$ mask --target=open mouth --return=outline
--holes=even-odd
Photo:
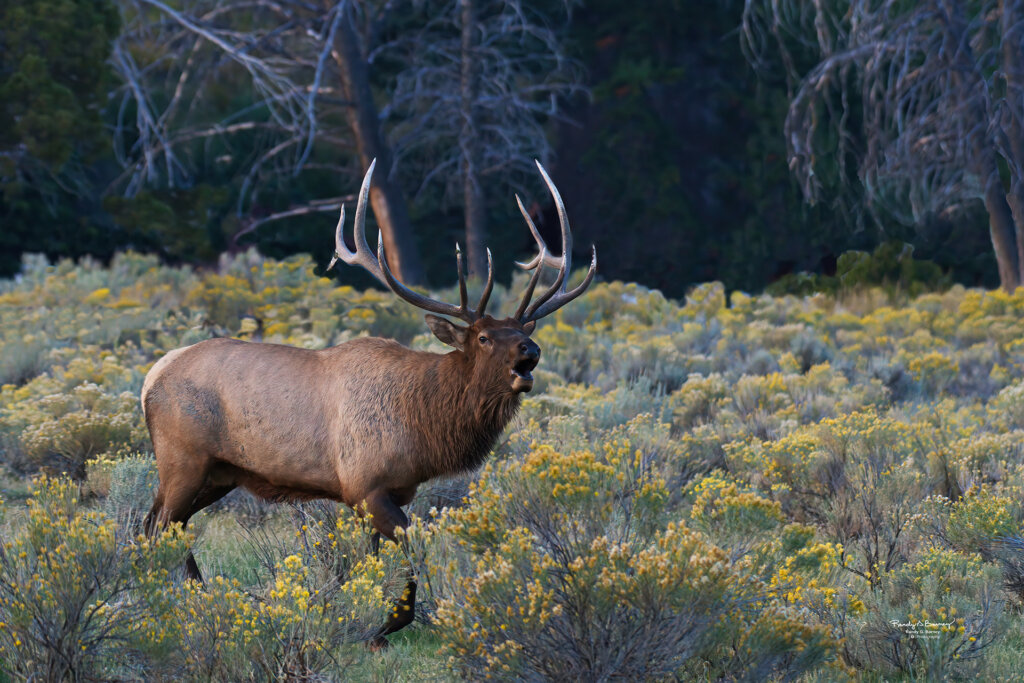
[[[533,383],[532,370],[537,366],[537,359],[524,359],[515,364],[510,371],[512,378],[512,389],[519,392],[528,392],[532,389]]]

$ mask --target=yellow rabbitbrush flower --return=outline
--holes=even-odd
[[[748,442],[732,442],[724,445],[726,460],[734,471],[757,473],[751,479],[765,484],[775,494],[793,490],[817,490],[820,486],[811,475],[828,454],[815,428],[801,428],[775,441],[752,440]]]
[[[154,618],[153,607],[164,593],[169,567],[179,564],[188,541],[176,526],[151,540],[137,540],[125,534],[112,519],[100,513],[79,508],[79,486],[66,479],[43,478],[35,479],[27,507],[25,524],[0,550],[0,620],[6,625],[0,631],[0,670],[18,679],[44,673],[55,681],[73,675],[102,678],[114,655],[126,646],[158,652],[174,634],[165,619]]]
[[[741,537],[768,531],[777,527],[783,520],[780,503],[763,497],[727,477],[720,471],[716,471],[692,484],[687,489],[695,497],[690,514],[691,520],[702,528],[725,534],[734,534]]]
[[[837,656],[861,678],[999,678],[1014,669],[1013,614],[998,610],[1002,598],[1016,605],[1010,549],[1021,528],[1017,502],[1024,486],[1024,295],[953,288],[915,298],[862,288],[831,296],[728,295],[722,284],[699,285],[683,303],[636,284],[596,282],[584,297],[539,324],[534,336],[545,350],[534,390],[522,400],[522,421],[501,439],[475,486],[457,480],[425,488],[409,513],[414,522],[401,546],[385,542],[373,559],[364,522],[332,514],[319,519],[302,505],[303,520],[258,569],[239,568],[253,584],[209,576],[204,588],[162,575],[161,542],[134,538],[115,525],[113,547],[104,532],[92,533],[90,549],[80,531],[108,526],[111,481],[135,461],[142,476],[149,444],[137,397],[145,372],[168,351],[219,334],[263,334],[264,341],[320,347],[360,335],[394,336],[420,350],[440,351],[416,313],[385,290],[361,292],[315,276],[308,256],[275,262],[252,252],[224,257],[216,269],[165,268],[155,257],[119,254],[109,266],[27,257],[20,279],[0,282],[0,448],[14,471],[73,469],[88,478],[66,515],[97,513],[43,553],[13,541],[30,522],[54,538],[72,525],[38,519],[20,508],[3,523],[12,563],[31,567],[10,610],[59,597],[44,562],[82,567],[130,547],[149,578],[135,590],[139,601],[108,599],[93,603],[102,619],[134,618],[138,667],[90,672],[97,679],[138,676],[224,679],[338,677],[338,668],[319,670],[319,646],[346,663],[346,646],[379,626],[413,562],[425,616],[443,602],[466,619],[450,643],[466,678],[569,676],[620,655],[615,643],[638,647],[647,657],[624,655],[630,679],[831,678],[836,669],[814,668],[815,628],[844,643]],[[935,650],[885,625],[892,619],[940,618],[942,608],[965,628],[960,641],[947,629]],[[506,311],[529,277],[523,274],[510,288],[495,285],[495,307]],[[653,622],[665,626],[660,650],[633,635]],[[39,652],[25,630],[4,645]],[[728,608],[686,597],[696,584]],[[18,476],[5,472],[3,488],[19,500]],[[213,534],[201,552],[217,555],[223,540]],[[694,641],[671,640],[693,626],[701,635]],[[658,543],[663,538],[690,550],[685,557]],[[450,508],[417,518],[432,503]],[[20,622],[3,614],[1,632]],[[148,493],[128,502],[148,506]]]
[[[250,312],[259,303],[259,298],[253,288],[253,284],[247,279],[229,274],[223,275],[209,274],[190,291],[185,301],[186,305],[203,307],[209,314],[211,322],[230,330],[237,330],[242,316]]]
[[[642,678],[679,669],[690,661],[679,654],[691,651],[678,638],[697,637],[679,623],[701,622],[701,639],[726,638],[748,627],[768,603],[782,604],[755,576],[752,561],[735,562],[726,551],[708,542],[704,534],[683,525],[658,521],[668,491],[643,443],[657,432],[651,416],[639,416],[604,441],[599,452],[585,450],[562,453],[549,445],[534,443],[521,460],[491,461],[470,491],[466,507],[442,513],[430,534],[436,539],[450,534],[470,556],[462,581],[449,582],[436,613],[445,633],[443,649],[452,664],[467,674],[512,678],[543,670],[579,646],[575,634],[598,627],[603,643],[621,643],[624,649],[622,669]],[[774,519],[779,507],[747,490],[707,482],[697,495],[714,492],[704,503],[709,516],[718,504],[725,510],[734,503],[744,509],[764,507]],[[822,628],[806,625],[814,635],[806,640],[772,640],[770,647],[806,654],[808,662],[819,662],[828,653],[830,638]],[[640,646],[618,636],[615,628],[627,629],[641,619],[658,633]],[[431,584],[435,573],[454,571],[457,561],[438,566],[427,558]],[[773,622],[782,628],[791,615]]]
[[[958,362],[947,355],[936,351],[932,351],[921,355],[914,355],[910,357],[907,367],[912,377],[928,390],[934,392],[941,391],[955,380],[960,370]]]
[[[88,304],[99,304],[104,302],[109,298],[111,293],[109,288],[104,287],[93,291],[83,299],[83,303]]]
[[[771,649],[805,654],[811,662],[821,662],[835,646],[824,629],[800,622],[797,613],[783,614],[778,606],[750,610],[755,603],[764,605],[766,598],[740,565],[736,565],[724,551],[706,543],[701,533],[670,523],[652,544],[621,543],[600,535],[571,560],[561,560],[545,552],[544,543],[525,528],[511,529],[493,551],[485,552],[459,594],[441,602],[437,615],[445,638],[442,651],[459,670],[503,677],[527,676],[564,660],[579,629],[628,629],[638,620],[643,620],[652,638],[642,643],[613,638],[611,632],[601,636],[610,656],[620,657],[620,671],[672,671],[688,662],[678,646],[696,634],[678,627],[678,623],[700,623],[704,639],[715,633],[757,631],[757,644],[750,647],[756,652],[771,633]],[[773,628],[762,632],[768,622]],[[765,623],[769,610],[774,615]]]
[[[300,555],[292,554],[276,564],[274,578],[263,596],[254,596],[242,588],[238,580],[215,576],[204,586],[191,582],[186,583],[180,603],[173,609],[178,618],[182,649],[180,667],[199,677],[213,671],[216,678],[227,680],[248,679],[260,671],[276,679],[293,675],[310,676],[329,667],[337,648],[369,638],[387,611],[377,574],[379,560],[371,557],[366,565],[357,564],[350,579],[342,585],[316,583],[313,574]]]
[[[770,596],[783,598],[786,602],[799,606],[810,606],[821,605],[830,609],[839,608],[839,598],[841,591],[833,585],[837,576],[835,570],[839,569],[842,561],[843,549],[842,544],[826,543],[818,543],[800,549],[785,558],[769,579]],[[847,594],[842,601],[851,614],[856,615],[863,611],[863,603],[859,600],[851,600]]]
[[[961,499],[950,506],[945,533],[951,544],[959,550],[969,552],[978,552],[990,554],[996,544],[1006,538],[1020,536],[1022,529],[1021,519],[1024,513],[1018,496],[1013,498],[995,494],[988,486],[969,489]]]
[[[909,563],[900,569],[900,575],[910,581],[916,587],[921,587],[925,581],[936,581],[940,592],[951,592],[953,588],[963,589],[970,579],[980,573],[984,563],[979,555],[963,553],[935,546],[930,546],[924,550],[915,562]]]
[[[552,446],[542,445],[531,451],[521,466],[522,481],[529,481],[538,487],[537,495],[546,496],[570,506],[582,499],[588,500],[593,497],[606,498],[616,483],[616,471],[614,467],[601,461],[590,451],[580,451],[567,454],[558,453]]]

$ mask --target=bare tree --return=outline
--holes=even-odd
[[[383,112],[390,126],[390,138],[404,173],[408,172],[420,180],[420,192],[432,184],[441,185],[446,199],[460,199],[464,209],[469,273],[482,277],[487,271],[485,182],[495,180],[521,188],[535,177],[534,159],[547,160],[552,153],[543,128],[544,121],[561,116],[560,99],[584,91],[581,68],[565,55],[558,33],[535,4],[525,0],[414,0],[413,5],[424,22],[420,30],[404,32],[375,51],[374,56],[395,59],[405,66],[397,76],[390,105]]]
[[[341,202],[352,197],[322,198],[270,213],[260,207],[260,194],[281,181],[311,170],[350,174],[352,187],[375,155],[386,169],[390,150],[381,141],[364,49],[359,44],[355,4],[346,0],[317,5],[295,0],[243,0],[225,3],[214,0],[186,0],[172,4],[159,0],[120,0],[124,27],[113,48],[112,63],[122,79],[114,148],[125,170],[113,188],[130,197],[146,186],[188,187],[214,149],[217,163],[241,170],[236,207],[240,228],[232,237],[233,244],[268,222],[314,212],[336,213]],[[373,191],[372,202],[393,267],[405,282],[420,283],[424,278],[401,193],[386,177]],[[366,3],[360,16],[368,24],[385,21],[393,3]],[[351,138],[355,138],[361,169],[339,165],[334,159],[352,156]],[[329,123],[342,109],[353,136],[338,133]]]
[[[823,188],[820,178],[831,173],[844,180],[847,167],[854,167],[873,206],[883,207],[905,221],[918,222],[929,213],[954,212],[968,202],[982,201],[988,213],[991,237],[1002,287],[1010,292],[1024,282],[1024,62],[1024,0],[928,0],[908,3],[901,0],[744,0],[743,43],[754,65],[767,69],[778,55],[791,83],[791,101],[784,128],[792,167],[808,200],[820,198]]]
[[[333,58],[337,65],[344,94],[349,104],[346,111],[350,127],[355,136],[362,167],[365,172],[375,158],[384,172],[380,174],[376,186],[371,188],[370,200],[378,222],[391,228],[383,235],[386,250],[396,249],[400,251],[389,252],[389,259],[405,283],[422,283],[425,279],[422,266],[413,242],[411,226],[404,199],[394,177],[391,151],[382,135],[378,112],[370,85],[369,65],[366,42],[370,42],[397,4],[389,1],[384,3],[381,16],[370,17],[362,32],[369,40],[363,40],[358,30],[354,8],[341,5],[339,31],[331,46]]]

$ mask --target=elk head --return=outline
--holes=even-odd
[[[493,286],[493,261],[488,248],[488,278],[476,308],[469,308],[465,274],[461,249],[456,243],[456,256],[460,298],[459,306],[434,300],[410,289],[396,279],[387,264],[382,237],[378,231],[378,246],[375,256],[367,243],[365,232],[366,202],[375,165],[374,159],[365,174],[358,198],[354,222],[355,251],[348,250],[343,237],[345,211],[343,205],[336,231],[336,251],[327,269],[331,269],[339,258],[349,264],[363,267],[398,296],[417,307],[430,312],[424,318],[436,337],[462,354],[477,380],[488,388],[501,392],[521,393],[530,391],[533,386],[532,372],[539,362],[540,348],[530,337],[538,320],[578,297],[590,286],[596,271],[596,248],[592,248],[592,260],[584,280],[574,289],[567,291],[567,279],[571,270],[572,237],[566,212],[560,194],[543,167],[537,162],[537,166],[555,201],[561,227],[562,256],[552,256],[518,195],[516,201],[538,245],[539,253],[531,261],[516,265],[533,273],[514,316],[497,320],[485,312]],[[557,276],[549,288],[537,297],[533,296],[544,266],[557,268]],[[433,313],[465,321],[465,327]]]

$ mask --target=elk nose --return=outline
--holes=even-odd
[[[526,340],[520,344],[519,349],[520,352],[525,359],[534,360],[538,360],[540,356],[540,348],[536,343],[531,340]]]

